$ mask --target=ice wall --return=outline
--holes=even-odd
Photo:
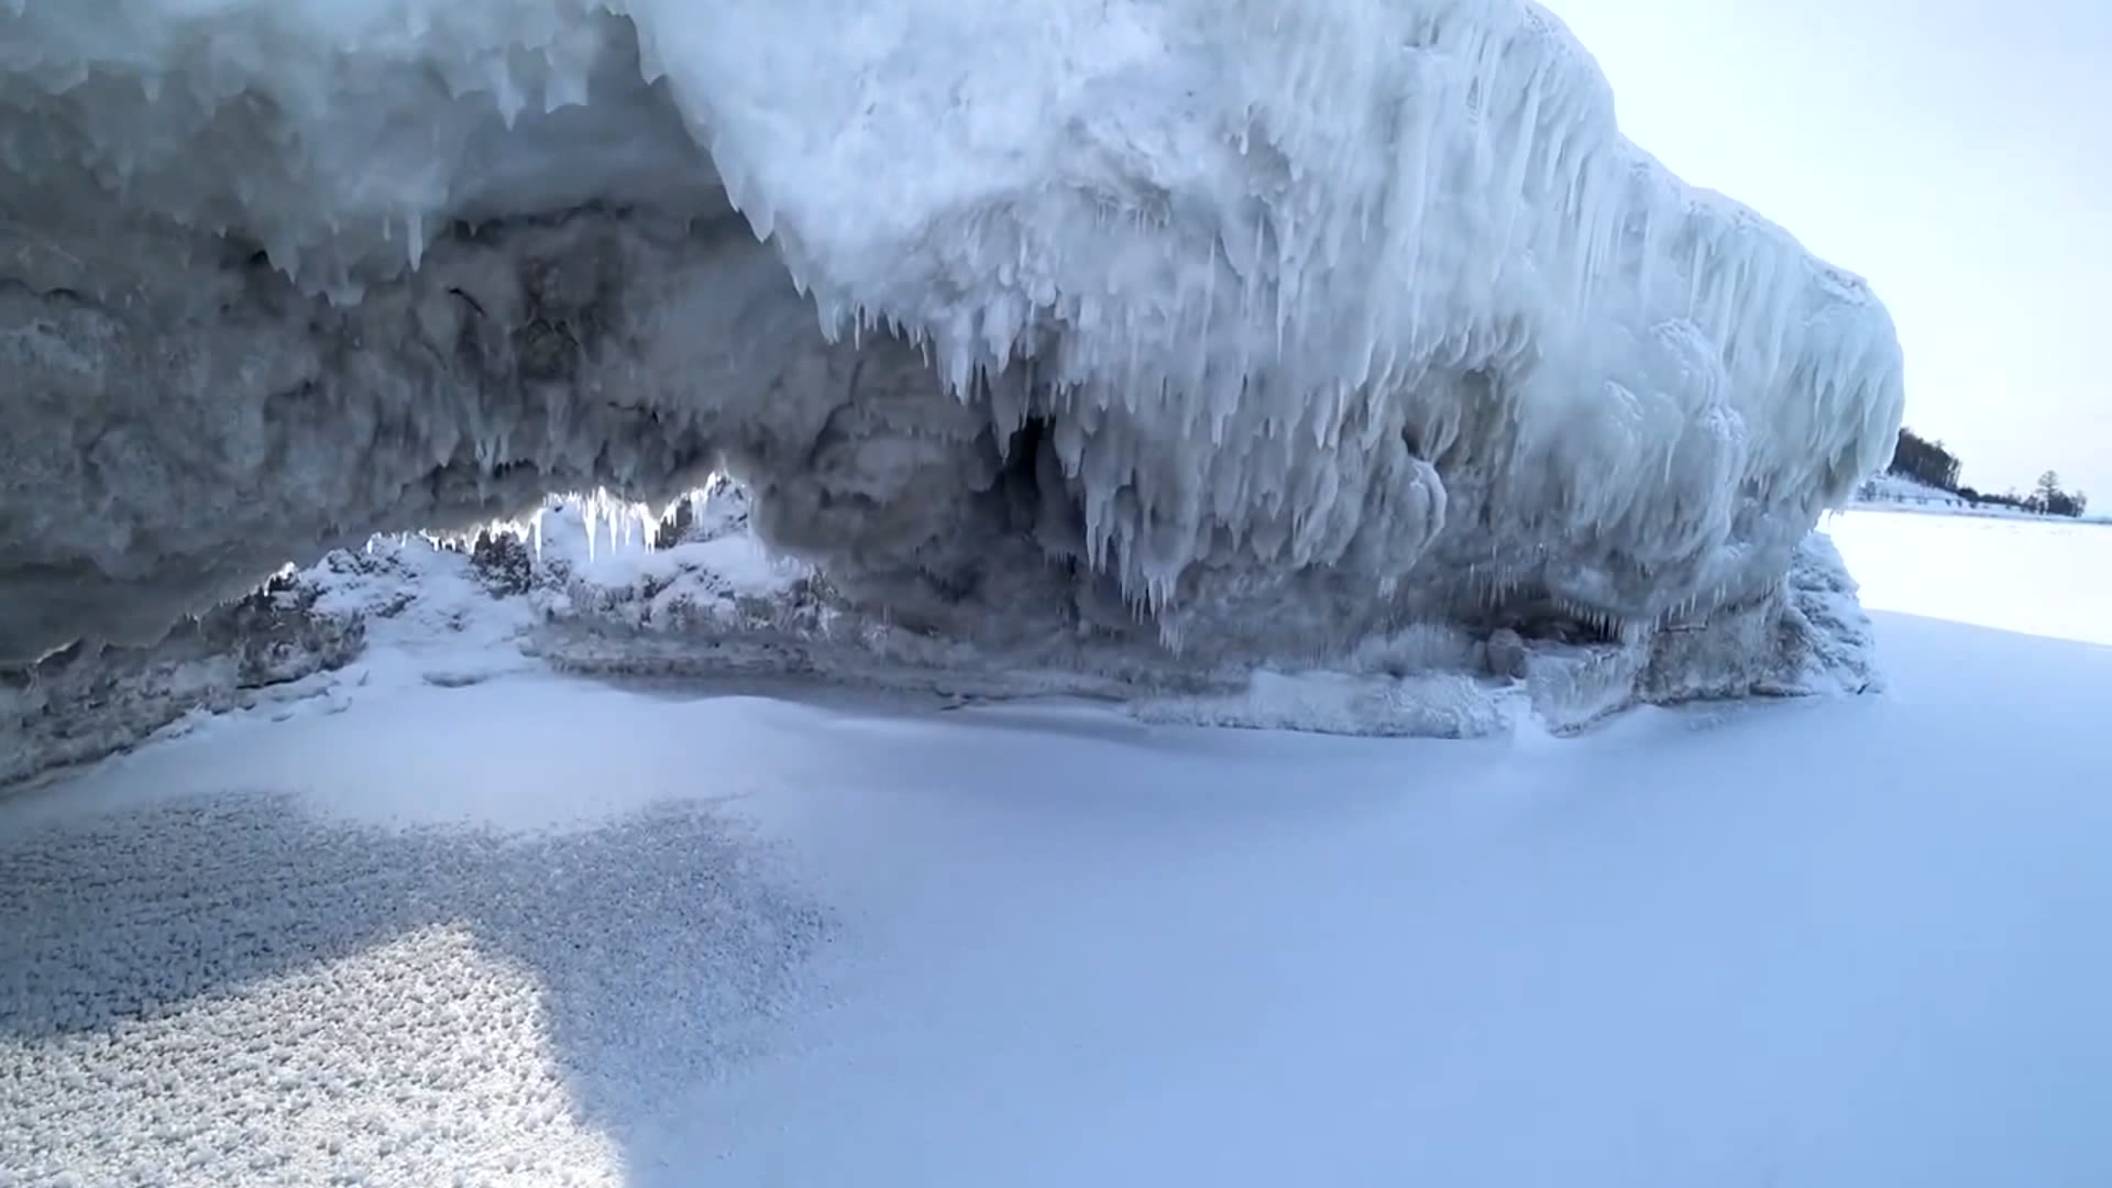
[[[1408,622],[1635,635],[1767,601],[1816,515],[1884,457],[1901,411],[1900,355],[1886,314],[1866,289],[1735,203],[1689,189],[1619,135],[1598,70],[1559,23],[1523,0],[447,0],[13,0],[0,6],[0,623],[0,661],[27,659],[81,636],[138,641],[279,565],[374,531],[479,519],[567,486],[662,496],[723,468],[751,484],[765,535],[816,560],[843,595],[930,631],[1000,643],[1087,632],[1163,641],[1204,656],[1321,657]]]

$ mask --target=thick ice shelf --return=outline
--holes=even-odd
[[[1324,658],[1407,624],[1638,634],[1774,599],[1798,541],[1890,448],[1903,392],[1895,335],[1870,291],[1733,202],[1691,190],[1619,135],[1601,74],[1559,22],[1521,0],[1138,2],[405,0],[19,0],[0,11],[0,399],[13,430],[0,445],[0,658],[24,661],[81,636],[141,641],[280,565],[381,530],[451,524],[520,508],[553,487],[665,495],[723,468],[752,485],[765,535],[816,560],[846,597],[928,631],[1000,645],[1056,629],[1133,635],[1208,658]]]

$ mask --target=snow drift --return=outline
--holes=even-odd
[[[836,594],[901,626],[999,649],[1092,635],[1216,662],[1324,659],[1411,624],[1650,642],[1736,612],[1755,621],[1723,638],[1765,638],[1789,605],[1783,578],[1812,523],[1888,453],[1901,409],[1900,357],[1887,315],[1861,282],[1810,258],[1787,234],[1727,200],[1689,189],[1620,135],[1597,67],[1555,19],[1523,0],[778,0],[11,0],[0,23],[0,661],[25,663],[81,637],[143,643],[280,566],[385,530],[456,525],[518,511],[555,488],[665,497],[722,470],[749,484],[764,538],[819,565]],[[1702,667],[1741,664],[1735,650],[1686,649]]]

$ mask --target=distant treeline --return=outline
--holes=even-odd
[[[1922,438],[1910,429],[1902,429],[1889,473],[1955,494],[1975,505],[1997,505],[2040,514],[2081,517],[2087,509],[2087,497],[2081,492],[2064,491],[2058,474],[2050,470],[2041,475],[2032,492],[2020,494],[2013,489],[2001,494],[1980,491],[1958,484],[1962,461],[1940,442]]]
[[[1960,459],[1949,451],[1941,442],[1923,439],[1911,430],[1902,428],[1895,453],[1889,468],[1890,473],[1911,479],[1924,485],[1959,493],[1959,478],[1962,464]]]

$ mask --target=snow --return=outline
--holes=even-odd
[[[751,482],[765,538],[810,560],[863,609],[995,650],[1069,626],[1218,663],[1313,663],[1411,624],[1504,626],[1522,616],[1655,628],[1753,600],[1779,584],[1807,530],[1892,448],[1903,392],[1896,336],[1872,292],[1730,200],[1690,189],[1620,135],[1605,79],[1561,24],[1525,0],[1030,0],[746,3],[739,0],[22,0],[0,7],[0,270],[1,495],[0,662],[29,662],[82,636],[147,645],[177,619],[377,530],[449,529],[527,510],[553,489],[663,500],[719,469]]]
[[[1872,610],[1896,612],[2050,638],[2112,647],[2112,621],[2105,613],[2105,593],[2112,578],[2106,551],[2112,544],[2112,525],[2046,517],[1931,516],[1864,510],[1831,519],[1825,529],[1856,559],[1863,605]]]
[[[2101,738],[2112,703],[2112,649],[2085,610],[2112,575],[2112,528],[1857,512],[1828,521],[1874,605],[1891,691],[1880,697],[1634,713],[1574,740],[1528,731],[1465,742],[1333,738],[1153,725],[1070,701],[976,706],[793,684],[612,684],[525,670],[457,689],[418,683],[282,722],[237,716],[0,802],[0,1175],[175,1182],[1013,1183],[2099,1184],[2112,1178],[2100,1087],[2112,1046],[2108,780]]]

